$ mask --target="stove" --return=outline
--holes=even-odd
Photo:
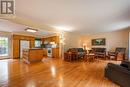
[[[47,48],[47,55],[48,57],[52,57],[52,48]]]

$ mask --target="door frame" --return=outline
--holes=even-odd
[[[21,53],[21,45],[20,41],[23,41],[21,40],[25,41],[29,41],[29,49],[31,44],[30,40],[22,39],[20,39],[19,42],[19,60],[21,56],[20,51]]]
[[[8,39],[8,55],[6,56],[0,56],[0,59],[7,59],[12,57],[10,57],[11,55],[11,41],[9,36],[1,35],[0,36],[1,37],[9,38]]]

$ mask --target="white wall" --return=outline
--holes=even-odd
[[[129,41],[129,28],[126,29],[117,31],[105,33],[96,34],[86,35],[81,36],[81,43],[86,43],[89,48],[96,47],[91,45],[91,40],[97,38],[106,38],[106,45],[104,46],[95,46],[98,47],[103,47],[107,48],[107,51],[114,51],[116,47],[123,47],[127,48],[126,52],[127,54],[126,55],[128,56],[128,47],[129,43],[128,45]]]

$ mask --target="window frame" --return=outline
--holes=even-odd
[[[0,34],[0,38],[7,38],[8,42],[7,45],[8,43],[8,52],[6,56],[1,56],[0,54],[0,59],[7,58],[9,58],[10,54],[10,44],[9,46],[10,41],[8,36],[1,36]]]
[[[42,43],[41,39],[35,39],[35,46],[36,48],[40,48],[41,47],[41,43]],[[40,42],[39,46],[36,46],[36,41],[40,41]]]

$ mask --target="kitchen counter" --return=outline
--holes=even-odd
[[[38,62],[42,60],[43,58],[43,52],[44,54],[43,49],[39,48],[32,48],[30,49],[24,49],[23,52],[23,56],[22,56],[24,61],[27,63],[36,62]]]

